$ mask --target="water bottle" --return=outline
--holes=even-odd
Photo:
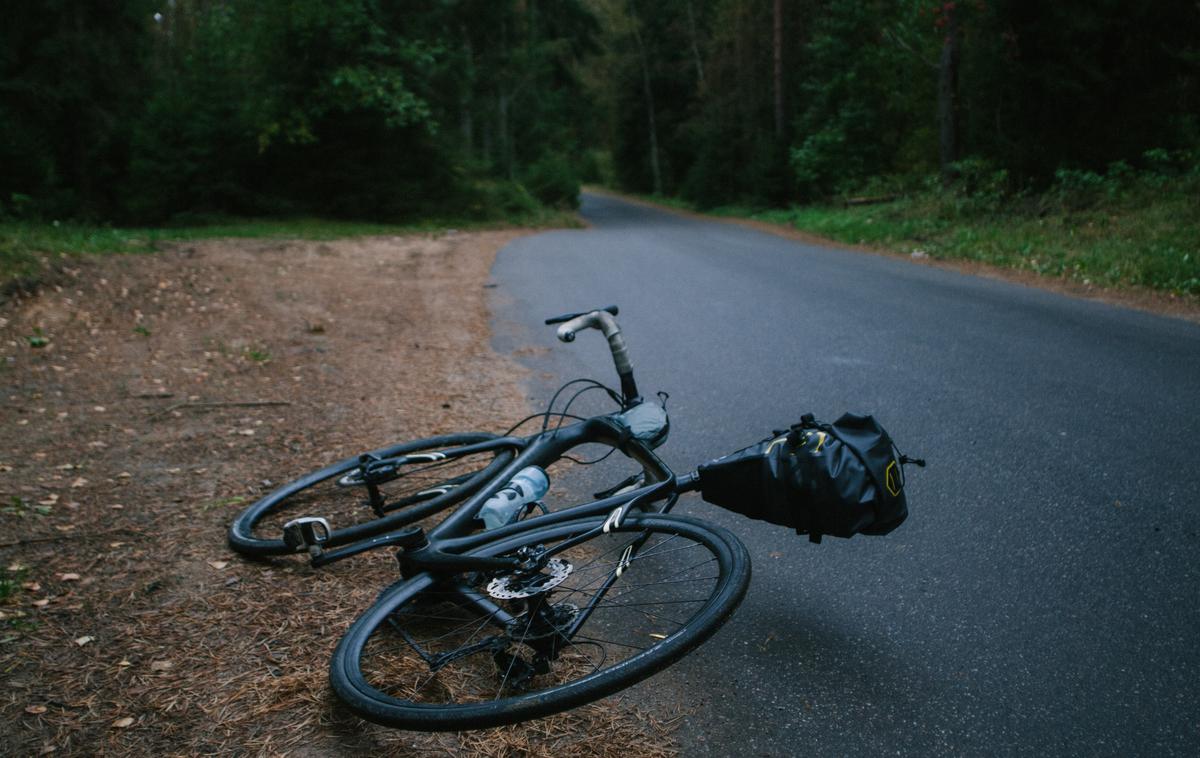
[[[541,467],[529,466],[518,472],[505,487],[487,500],[477,515],[484,523],[486,529],[492,529],[515,522],[520,512],[524,507],[541,499],[548,490],[549,484],[547,475]]]

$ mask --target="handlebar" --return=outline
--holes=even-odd
[[[562,323],[585,315],[589,312],[574,312],[546,319],[544,324],[551,325]],[[609,305],[597,310],[606,311],[616,317],[619,313],[619,309],[617,305]]]
[[[611,305],[604,308],[587,312],[566,314],[545,320],[547,325],[560,324],[555,334],[559,340],[565,342],[574,342],[576,333],[591,328],[599,329],[607,338],[617,372],[620,379],[625,406],[629,407],[641,401],[633,376],[632,363],[618,324],[615,318],[618,312],[617,305]]]

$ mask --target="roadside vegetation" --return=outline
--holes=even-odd
[[[889,248],[936,258],[973,260],[1106,286],[1136,285],[1192,296],[1200,291],[1200,47],[1200,14],[1179,4],[1051,3],[843,0],[674,0],[658,3],[595,0],[606,41],[586,82],[605,110],[609,160],[594,160],[602,175],[588,181],[695,210],[778,222],[843,242]]]
[[[734,208],[842,240],[895,247],[936,257],[960,257],[1110,285],[1134,284],[1179,293],[1196,293],[1196,175],[1200,151],[1200,14],[1186,3],[1015,3],[1008,0],[661,0],[458,0],[450,1],[264,0],[254,3],[130,0],[114,10],[73,0],[16,5],[0,36],[0,277],[31,277],[41,255],[105,249],[151,249],[158,240],[222,234],[227,219],[322,218],[383,227],[552,222],[577,206],[581,180],[682,202],[702,210]]]
[[[1141,287],[1200,299],[1200,166],[1187,164],[1184,156],[1172,157],[1160,151],[1150,154],[1158,167],[1139,171],[1117,162],[1103,174],[1087,171],[1059,171],[1052,185],[1044,191],[1013,191],[1004,172],[963,165],[964,181],[947,190],[934,178],[921,185],[899,180],[877,181],[862,187],[861,193],[801,206],[767,209],[733,205],[709,209],[715,215],[747,218],[780,224],[843,243],[872,246],[939,260],[967,260],[1105,287]],[[676,201],[678,207],[696,207]]]
[[[428,229],[561,224],[578,203],[578,169],[568,157],[577,153],[592,114],[584,103],[574,65],[594,42],[594,23],[577,3],[545,4],[534,17],[525,6],[490,2],[381,4],[354,0],[267,0],[251,4],[184,0],[131,0],[114,9],[70,0],[51,0],[50,4],[19,6],[0,32],[0,281],[35,277],[46,255],[151,250],[160,241],[222,236],[326,237]]]
[[[76,222],[21,220],[0,220],[0,301],[16,290],[33,290],[71,259],[83,255],[101,255],[121,253],[152,253],[171,243],[205,239],[266,238],[301,240],[330,240],[357,237],[517,227],[571,227],[579,224],[575,212],[530,202],[525,208],[486,217],[431,216],[404,223],[382,223],[299,217],[278,219],[211,219],[202,224],[150,227],[117,227]]]

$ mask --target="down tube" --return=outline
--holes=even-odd
[[[474,529],[473,518],[486,500],[506,485],[516,472],[529,465],[547,466],[572,448],[588,443],[602,443],[616,448],[620,443],[618,431],[604,418],[599,417],[562,429],[550,435],[546,441],[535,442],[482,490],[462,505],[444,522],[432,530],[429,536],[443,550],[458,553],[524,531],[591,516],[606,515],[615,508],[640,495],[646,494],[674,477],[674,473],[647,447],[639,442],[625,445],[630,457],[638,462],[655,478],[654,482],[635,490],[588,503],[584,503],[493,530],[471,534]],[[664,497],[672,493],[662,492]]]

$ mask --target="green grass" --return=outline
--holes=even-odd
[[[14,282],[34,284],[43,276],[47,263],[65,257],[121,253],[130,254],[155,252],[162,243],[221,238],[264,238],[326,240],[361,236],[394,235],[437,232],[451,229],[470,230],[523,226],[540,227],[579,226],[579,221],[573,212],[538,209],[513,215],[500,221],[444,217],[403,224],[368,223],[308,218],[284,219],[236,219],[201,225],[149,228],[123,228],[56,222],[0,221],[0,286],[9,286]]]
[[[215,508],[227,508],[241,505],[246,502],[247,498],[242,496],[231,496],[209,501],[201,506],[202,512],[207,512]]]
[[[12,565],[6,568],[0,569],[0,603],[16,595],[20,588],[21,584],[24,580],[27,572],[25,568],[16,566],[15,571]]]
[[[264,348],[249,347],[245,349],[244,353],[246,357],[255,362],[262,363],[268,362],[271,357],[270,353]]]
[[[23,599],[21,591],[28,575],[28,567],[12,564],[0,569],[0,607],[4,607],[2,620],[0,620],[0,645],[14,641],[24,634],[34,631],[38,625],[36,621],[30,618],[26,611],[10,606],[19,605]]]
[[[51,514],[53,509],[49,505],[35,504],[16,496],[11,496],[8,501],[0,505],[0,515],[7,517],[14,517],[23,518],[27,516],[43,517]]]
[[[937,190],[910,193],[880,204],[849,206],[841,202],[763,210],[742,206],[728,206],[705,211],[711,215],[765,221],[808,232],[838,242],[869,246],[904,253],[920,252],[934,259],[974,261],[1107,287],[1141,287],[1193,297],[1200,297],[1200,176],[1194,174],[1172,178],[1149,174],[1138,177],[1089,175],[1092,186],[1079,189],[1056,186],[1040,195],[975,194]],[[693,209],[680,199],[644,196],[647,200],[676,208]]]
[[[854,207],[822,206],[750,214],[752,218],[779,223],[842,242],[871,245],[908,253],[920,251],[936,259],[969,260],[1110,287],[1136,286],[1188,295],[1200,295],[1200,202],[1187,192],[1163,192],[1115,201],[1104,201],[1087,208],[1049,207],[1043,202],[1001,204],[985,212],[963,210],[955,200],[939,193],[899,199],[886,204]]]

